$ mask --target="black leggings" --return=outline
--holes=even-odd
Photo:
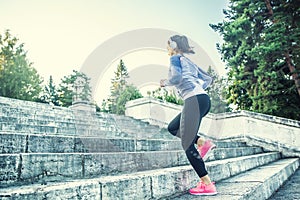
[[[173,135],[181,138],[182,146],[190,163],[200,178],[208,174],[206,170],[205,165],[203,160],[200,156],[195,146],[199,137],[197,134],[199,129],[202,118],[209,112],[210,108],[210,99],[208,95],[204,94],[199,94],[201,95],[193,96],[185,100],[183,108],[182,113],[178,114],[168,125],[168,131]]]

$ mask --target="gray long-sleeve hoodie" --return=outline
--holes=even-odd
[[[193,95],[201,94],[202,93],[206,94],[205,89],[211,84],[212,80],[212,78],[203,70],[186,57],[181,55],[175,55],[170,57],[170,64],[168,76],[168,80],[165,83],[166,86],[175,86],[178,91],[179,95],[184,99]]]

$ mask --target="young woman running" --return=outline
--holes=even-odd
[[[213,195],[218,193],[214,184],[211,180],[206,169],[204,161],[207,157],[208,153],[216,146],[209,140],[205,140],[197,135],[202,118],[210,111],[210,98],[205,90],[212,83],[212,78],[204,71],[184,55],[187,54],[193,54],[195,53],[189,45],[188,40],[186,36],[174,35],[168,41],[168,53],[170,56],[170,64],[168,78],[160,81],[160,87],[171,86],[175,86],[184,101],[182,112],[173,119],[168,126],[168,131],[173,135],[181,138],[182,146],[191,165],[198,175],[200,180],[196,187],[189,190],[190,194],[197,195]],[[195,144],[197,144],[198,150],[196,149]]]

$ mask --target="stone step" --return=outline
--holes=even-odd
[[[16,118],[19,120],[36,121],[34,122],[41,121],[43,124],[43,121],[50,122],[73,123],[82,123],[91,122],[91,124],[95,124],[110,123],[125,129],[129,127],[141,128],[156,129],[159,127],[151,125],[149,123],[134,119],[130,117],[119,115],[108,114],[104,113],[88,114],[81,112],[72,111],[64,109],[61,109],[61,107],[54,107],[48,106],[47,109],[40,109],[33,106],[31,107],[23,107],[20,105],[0,105],[1,112],[0,113],[0,117],[5,117]]]
[[[15,120],[15,119],[23,121],[31,121],[38,122],[43,124],[45,120],[47,124],[50,122],[67,123],[83,123],[90,122],[91,124],[104,123],[109,123],[116,124],[125,128],[129,126],[136,127],[145,127],[157,129],[158,127],[142,121],[134,119],[130,117],[120,115],[116,115],[103,113],[96,113],[92,114],[90,113],[72,112],[59,109],[54,109],[50,108],[47,110],[41,110],[34,107],[30,108],[17,107],[7,106],[0,106],[1,111],[0,114],[1,121],[7,121],[11,119]],[[8,120],[4,119],[8,118]]]
[[[82,127],[84,128],[88,127],[89,128],[96,127],[102,129],[106,129],[109,127],[114,127],[116,130],[116,122],[111,122],[107,120],[94,118],[90,120],[66,120],[56,119],[46,118],[46,115],[44,118],[33,116],[27,117],[19,116],[21,117],[5,116],[0,116],[0,122],[5,125],[8,126],[18,127],[18,125],[43,126],[52,126],[57,128],[58,129],[74,129]]]
[[[216,183],[218,194],[214,196],[208,197],[210,196],[201,197],[201,199],[212,200],[222,200],[226,199],[235,200],[264,200],[270,198],[281,186],[285,182],[292,176],[299,167],[299,158],[290,158],[288,159],[282,159],[278,161],[259,167],[224,180]],[[189,194],[185,194],[177,197],[174,196],[164,199],[181,200],[199,199],[199,196],[194,196]],[[278,199],[297,199],[293,193],[287,193]],[[296,188],[295,192],[298,190]],[[274,199],[273,197],[270,199]]]
[[[17,116],[15,116],[11,114],[9,112],[7,116],[1,115],[0,116],[0,121],[5,122],[36,124],[55,124],[58,126],[66,126],[70,124],[72,125],[76,124],[77,125],[100,125],[104,124],[105,126],[110,125],[114,125],[115,127],[116,122],[115,120],[108,118],[110,117],[105,118],[101,117],[98,115],[77,115],[79,116],[73,115],[67,116],[63,115],[59,117],[58,114],[60,113],[44,113],[41,115],[32,114],[32,113],[28,114],[24,114],[20,113],[19,112]]]
[[[47,125],[51,124],[55,125],[59,127],[60,126],[72,128],[75,127],[75,123],[76,124],[74,120],[69,120],[61,121],[57,119],[55,121],[51,119],[43,119],[37,118],[33,116],[29,117],[22,117],[4,116],[0,116],[0,121],[4,123],[11,124],[19,124],[38,125]]]
[[[87,178],[95,176],[112,174],[116,174],[155,169],[172,167],[184,165],[188,165],[189,163],[183,150],[174,150],[172,151],[127,152],[95,153],[33,153],[11,154],[0,154],[0,163],[2,163],[2,169],[0,169],[0,179],[3,184],[12,184],[18,182],[25,182],[29,180],[37,181],[51,177],[60,177]],[[222,156],[214,156],[209,160],[214,160],[218,158],[224,159],[231,158],[237,155],[244,156],[255,154],[262,153],[261,148],[246,147],[241,148],[228,149],[220,149]],[[13,166],[12,163],[16,163]]]
[[[36,102],[24,100],[17,99],[5,97],[0,96],[0,101],[1,105],[7,105],[13,107],[31,108],[40,109],[44,109],[55,108],[67,111],[71,109],[69,109],[64,107],[56,106],[45,103]]]
[[[128,134],[128,137],[137,137],[142,138],[145,134],[150,134],[153,136],[162,130],[157,126],[150,125],[148,123],[125,116],[108,114],[104,113],[88,114],[81,112],[71,112],[67,109],[63,109],[59,107],[51,106],[46,106],[42,109],[34,106],[34,103],[31,107],[22,106],[20,101],[19,104],[8,104],[1,107],[0,118],[0,130],[7,131],[22,131],[32,133],[43,133],[48,134],[50,133],[55,134],[55,133],[67,135],[86,135],[87,129],[90,135],[97,135],[97,130],[100,130],[120,132]],[[166,137],[170,138],[171,136]]]
[[[112,132],[103,132],[96,137],[92,136],[72,136],[50,135],[18,133],[6,132],[0,132],[0,154],[6,153],[60,153],[83,152],[121,152],[144,151],[182,150],[181,142],[178,138],[174,137],[171,139],[157,139],[147,138],[139,139],[137,138],[111,137]],[[220,159],[225,156],[227,151],[223,151],[222,148],[232,148],[234,153],[235,152],[234,148],[247,147],[246,142],[228,142],[216,141],[217,148],[212,155],[213,158]],[[262,151],[259,147],[257,151]]]
[[[298,168],[296,172],[293,174],[291,178],[282,185],[281,186],[277,192],[272,195],[269,199],[270,200],[295,200],[300,199],[300,189],[299,191],[300,185],[300,168]]]
[[[42,180],[46,180],[50,178],[54,179],[67,178],[87,178],[112,174],[120,174],[153,169],[157,169],[169,167],[173,167],[179,165],[187,164],[186,159],[179,159],[185,157],[182,151],[154,151],[152,152],[129,152],[107,153],[62,153],[58,154],[44,153],[7,154],[0,155],[0,159],[2,167],[0,170],[0,175],[1,185],[9,184],[7,185],[15,184],[19,182],[27,183],[30,182],[36,182]],[[12,163],[16,163],[13,166]]]
[[[70,180],[62,179],[61,182],[44,182],[37,184],[22,186],[16,186],[0,189],[0,195],[1,199],[12,199],[16,200],[21,199],[80,199],[99,199],[103,200],[118,199],[165,199],[170,196],[187,191],[198,179],[191,166],[187,165],[155,170],[150,170],[113,176],[104,176],[97,178],[90,179]],[[280,157],[280,153],[263,153],[265,154],[260,154],[227,159],[216,161],[207,162],[206,165],[211,177],[215,181],[219,181],[261,166],[277,161]],[[294,164],[296,161],[299,166],[299,161],[294,158]]]
[[[29,118],[34,116],[35,117],[39,119],[48,119],[53,120],[57,119],[62,120],[74,120],[75,113],[71,110],[62,109],[62,107],[58,107],[54,108],[50,107],[47,109],[35,107],[22,107],[22,105],[1,105],[0,108],[1,113],[0,116],[9,117],[16,117]]]
[[[58,133],[69,134],[74,135],[75,129],[66,129],[60,128],[59,131],[57,126],[53,124],[43,125],[32,125],[24,123],[20,123],[0,122],[0,130],[3,131],[17,131],[30,133],[47,134],[54,134]]]
[[[38,119],[34,117],[30,118],[14,117],[5,117],[1,116],[0,119],[0,130],[5,131],[19,131],[31,133],[35,133],[42,134],[40,133],[50,134],[73,135],[91,135],[95,136],[100,135],[99,131],[108,131],[116,133],[126,133],[125,135],[129,137],[137,137],[141,138],[147,135],[152,136],[162,131],[161,129],[155,126],[137,125],[120,125],[119,122],[113,121],[95,120],[78,121],[76,120],[72,122],[68,121],[52,121],[48,119]]]
[[[234,148],[217,148],[213,151],[212,152],[207,159],[207,161],[220,160],[229,158],[233,158],[241,156],[257,154],[262,153],[264,152],[262,148],[260,147],[236,147]]]
[[[118,125],[124,128],[132,126],[135,127],[135,126],[140,127],[146,127],[150,129],[159,129],[159,127],[155,125],[151,125],[147,122],[142,121],[140,120],[134,119],[134,118],[122,115],[115,115],[115,117],[114,117],[117,122]]]
[[[25,111],[29,113],[25,113],[19,110],[15,111],[3,111],[3,108],[0,107],[2,111],[0,115],[0,120],[4,125],[9,126],[16,126],[16,124],[25,125],[44,125],[53,126],[59,128],[69,128],[73,129],[79,127],[97,127],[103,130],[104,129],[109,130],[112,126],[115,130],[117,128],[116,121],[107,115],[107,116],[98,115],[94,114],[95,115],[90,115],[83,114],[77,115],[72,113],[66,114],[55,111],[50,110],[48,113],[44,111],[39,114],[32,110]],[[7,109],[12,109],[11,107]]]
[[[115,137],[109,138],[108,135],[112,132],[105,133],[106,137],[71,136],[51,135],[23,134],[22,133],[16,134],[9,132],[0,132],[0,154],[6,153],[57,153],[80,152],[120,152],[142,151],[181,150],[181,144],[179,140],[174,140],[151,139],[146,139],[126,138],[122,137],[116,138]]]
[[[22,123],[4,122],[0,122],[0,131],[3,132],[18,132],[36,134],[42,134],[71,135],[93,136],[98,136],[103,134],[109,132],[113,135],[117,135],[121,133],[121,131],[115,128],[117,127],[113,126],[98,126],[84,125],[82,126],[75,124],[71,127],[60,126],[53,123],[42,125],[32,124]],[[126,136],[130,137],[134,137],[135,135],[123,132],[123,135]]]

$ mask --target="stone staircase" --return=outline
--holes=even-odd
[[[96,199],[105,200],[128,199],[132,200],[155,199],[195,199],[200,198],[187,194],[188,189],[196,185],[198,178],[189,164],[181,147],[180,141],[169,134],[166,130],[129,117],[100,113],[89,113],[37,103],[17,100],[0,97],[0,199],[23,199]],[[211,197],[199,197],[203,199],[268,199],[299,169],[299,158],[283,158],[279,152],[266,150],[258,146],[248,145],[244,139],[234,138],[236,139],[216,140],[217,148],[209,158],[206,164],[212,180],[216,182],[219,194]]]

